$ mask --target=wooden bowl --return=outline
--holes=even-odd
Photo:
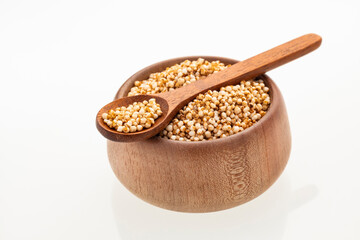
[[[257,123],[240,133],[220,139],[196,142],[188,142],[169,140],[157,136],[145,141],[127,143],[107,141],[108,155],[112,169],[122,184],[136,196],[152,204],[166,209],[184,212],[206,212],[217,211],[237,206],[253,199],[261,194],[271,186],[281,174],[287,163],[290,154],[291,144],[291,138],[289,124],[286,109],[283,98],[276,84],[267,76],[259,76],[270,89],[271,105],[266,115]],[[226,64],[235,64],[236,60],[221,57],[205,56],[192,56],[166,60],[147,67],[141,70],[128,79],[119,90],[114,99],[126,96],[135,81],[147,79],[150,73],[161,71],[168,67],[187,59],[195,60],[201,57],[209,61],[218,60]]]

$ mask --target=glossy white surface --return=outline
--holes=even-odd
[[[178,2],[162,1],[39,1],[0,1],[0,108],[2,112],[0,120],[0,239],[198,239],[360,239],[359,146],[360,66],[359,1],[184,1]],[[140,69],[157,61],[185,55],[215,55],[244,59],[281,43],[310,32],[317,33],[323,37],[323,45],[314,53],[269,73],[281,89],[287,105],[293,136],[293,147],[289,163],[282,176],[267,192],[251,202],[229,210],[206,214],[189,214],[173,212],[154,207],[136,198],[117,181],[107,161],[105,140],[95,129],[95,115],[100,107],[110,101],[124,80]]]

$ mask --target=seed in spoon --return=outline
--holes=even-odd
[[[126,107],[125,106],[119,107],[114,110],[112,109],[107,112],[109,113],[103,113],[102,117],[104,121],[110,128],[115,129],[119,132],[123,132],[125,133],[141,131],[145,128],[149,128],[154,125],[156,119],[162,115],[162,112],[159,104],[157,104],[155,99],[152,98],[148,101],[146,100],[142,102],[135,102]]]

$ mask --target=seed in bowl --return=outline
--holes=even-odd
[[[180,110],[177,115],[165,129],[159,134],[163,137],[174,140],[187,141],[197,141],[208,140],[226,137],[242,131],[251,126],[258,121],[265,115],[270,103],[269,88],[265,86],[263,80],[250,80],[248,81],[243,81],[238,85],[222,87],[219,91],[209,91],[203,94],[199,94],[196,98]]]
[[[171,91],[196,81],[209,75],[223,70],[230,66],[230,65],[227,66],[219,61],[214,61],[210,62],[203,59],[204,58],[200,58],[195,61],[186,60],[180,63],[167,68],[161,72],[152,73],[147,80],[140,81],[136,81],[134,85],[128,94],[128,96],[132,96],[142,94],[155,94],[163,92]]]
[[[250,80],[244,81],[237,85],[232,85],[221,88],[219,91],[209,91],[204,94],[200,94],[192,101],[180,110],[171,122],[160,134],[162,137],[174,140],[187,141],[196,141],[209,140],[226,137],[240,132],[251,126],[258,121],[265,115],[270,103],[269,89],[265,84],[263,80]],[[218,61],[214,61],[210,62],[200,58],[195,61],[186,60],[178,64],[172,66],[161,72],[152,73],[147,80],[140,81],[136,81],[127,96],[143,94],[155,94],[174,90],[212,74],[223,70],[230,66]]]
[[[154,124],[156,119],[162,115],[162,112],[159,104],[157,104],[154,98],[140,102],[135,102],[126,107],[125,106],[119,107],[114,110],[112,109],[107,113],[103,113],[102,117],[105,123],[111,128],[115,129],[119,132],[127,133],[140,131],[146,128],[150,128]]]

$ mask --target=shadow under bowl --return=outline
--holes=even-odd
[[[170,140],[156,136],[145,141],[128,143],[108,141],[107,145],[110,164],[116,176],[125,187],[134,194],[145,201],[157,206],[171,210],[185,212],[209,212],[222,210],[237,206],[253,199],[268,189],[280,175],[286,166],[291,151],[291,134],[285,105],[282,95],[275,83],[266,74],[258,77],[264,80],[265,84],[270,90],[271,103],[266,115],[255,124],[247,129],[231,136],[219,139],[195,142],[189,142]],[[147,79],[150,73],[159,72],[170,66],[188,59],[195,60],[201,57],[209,61],[218,60],[226,64],[235,64],[237,60],[222,57],[206,56],[189,56],[166,60],[147,67],[137,72],[126,81],[116,94],[115,99],[127,96],[135,81]]]

